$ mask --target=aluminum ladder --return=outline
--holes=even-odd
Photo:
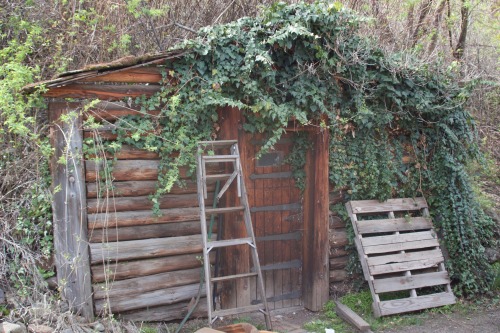
[[[260,265],[247,195],[243,177],[237,140],[220,140],[218,141],[204,141],[198,142],[197,164],[197,187],[203,243],[203,258],[205,275],[207,302],[209,326],[219,317],[259,311],[264,314],[267,328],[272,331],[272,325]],[[218,310],[214,309],[212,304],[213,294],[213,283],[223,281],[253,277],[257,277],[257,288],[261,298],[261,303],[254,305]],[[248,245],[252,256],[253,266],[251,272],[233,275],[212,277],[210,263],[210,253],[213,249],[236,246],[239,245]],[[233,213],[242,212],[247,237],[242,238],[219,240],[207,239],[207,215]],[[207,181],[216,181],[218,180],[227,180],[213,200],[220,200],[234,182],[236,182],[236,186],[231,187],[231,191],[236,191],[241,205],[232,207],[214,208],[205,207],[205,201],[208,197]],[[230,173],[209,174],[208,164],[219,166],[224,166]],[[227,221],[224,223],[234,223],[234,221]]]

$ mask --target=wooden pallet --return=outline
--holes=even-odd
[[[368,282],[374,301],[372,307],[376,317],[419,310],[451,304],[456,301],[451,289],[449,276],[445,268],[443,255],[429,215],[427,203],[424,198],[406,198],[402,199],[391,199],[385,202],[380,202],[376,200],[352,201],[345,204],[355,231],[355,241],[365,278]]]

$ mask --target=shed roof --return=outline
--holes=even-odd
[[[79,69],[65,72],[57,75],[52,79],[36,82],[23,87],[23,92],[27,93],[31,93],[38,87],[44,85],[48,88],[60,87],[76,81],[82,80],[118,72],[134,68],[142,67],[155,64],[160,64],[166,60],[175,58],[179,58],[189,52],[189,51],[181,49],[154,54],[148,54],[140,56],[127,56],[110,62],[104,63],[91,64]]]

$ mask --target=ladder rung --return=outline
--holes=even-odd
[[[236,206],[234,207],[215,208],[209,208],[205,209],[206,214],[226,213],[227,213],[244,211],[245,207],[243,206]]]
[[[258,274],[257,272],[252,272],[250,273],[238,274],[234,275],[224,276],[219,277],[211,278],[211,281],[214,282],[227,280],[250,277],[259,275]]]
[[[261,311],[264,313],[266,313],[264,306],[262,304],[258,305],[254,305],[236,308],[234,308],[219,310],[213,311],[213,315],[215,316],[219,316],[220,317],[233,315],[237,314],[253,312],[257,311]]]
[[[202,156],[202,159],[206,162],[211,162],[215,163],[224,162],[233,162],[237,160],[239,156],[235,155],[205,155],[207,156]]]
[[[233,173],[228,173],[230,174],[219,174],[207,175],[204,177],[208,180],[220,180],[229,178],[232,174]]]
[[[230,146],[237,143],[237,140],[218,140],[216,141],[202,141],[198,142],[198,145],[209,146],[219,146],[217,147],[224,146]]]
[[[252,238],[248,237],[246,238],[240,238],[224,240],[214,241],[207,242],[207,247],[210,248],[226,247],[239,245],[248,244],[253,246],[252,242]]]

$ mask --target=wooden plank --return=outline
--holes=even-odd
[[[384,301],[380,302],[381,315],[390,315],[399,313],[415,311],[430,308],[453,304],[456,302],[455,296],[450,292],[443,292],[430,295],[420,296],[413,298],[407,298],[394,300]]]
[[[329,180],[328,176],[329,164],[329,131],[313,132],[310,135],[311,141],[314,142],[314,150],[308,150],[306,158],[306,177],[306,189],[304,195],[304,226],[303,271],[303,296],[304,306],[310,310],[315,311],[320,311],[328,300],[329,292],[329,262],[328,257],[330,244],[328,239],[329,221],[328,217],[329,211]]]
[[[85,182],[81,152],[83,146],[81,128],[82,121],[80,117],[68,117],[67,121],[62,121],[59,117],[75,110],[63,104],[49,104],[49,121],[51,125],[51,138],[54,154],[51,162],[52,180],[52,189],[60,188],[53,193],[54,250],[58,284],[62,297],[68,302],[70,309],[84,317],[89,321],[93,320],[94,314],[92,303],[92,294],[90,282],[90,276],[89,253],[87,243],[87,218],[86,205]],[[65,164],[60,163],[61,158],[65,160]]]
[[[136,294],[132,296],[127,296],[118,298],[106,299],[101,299],[95,300],[95,304],[96,312],[100,313],[106,309],[109,306],[111,313],[118,313],[132,310],[177,303],[183,301],[185,301],[197,296],[199,289],[199,283],[196,284],[186,285]]]
[[[112,178],[114,181],[149,180],[157,180],[158,176],[158,171],[159,161],[155,160],[119,160],[112,163]],[[86,172],[86,178],[87,182],[94,182],[102,177],[105,161],[94,161],[90,160],[85,162]]]
[[[298,268],[302,267],[302,262],[299,260],[291,260],[293,261],[284,262],[280,262],[261,266],[261,270],[263,271],[278,270],[294,268]]]
[[[120,118],[131,115],[151,116],[156,117],[160,116],[160,111],[154,110],[144,112],[133,108],[126,107],[118,108],[119,107],[112,109],[103,109],[95,108],[89,110],[85,112],[83,116],[84,120],[90,117],[94,117],[94,119],[100,122],[104,121],[109,122],[114,122]]]
[[[423,217],[413,217],[408,220],[404,218],[389,219],[377,220],[373,220],[357,221],[357,228],[360,234],[371,233],[378,233],[404,231],[412,231],[430,229],[432,228],[432,224],[430,219]]]
[[[159,85],[142,85],[138,84],[132,85],[110,85],[74,84],[69,84],[64,86],[52,88],[44,94],[45,97],[54,98],[95,98],[103,100],[121,100],[126,97],[138,97],[143,95],[150,96],[161,90]]]
[[[392,273],[399,272],[403,272],[407,271],[424,269],[433,267],[437,267],[444,260],[441,254],[441,257],[433,258],[427,258],[413,261],[409,261],[400,263],[393,263],[382,265],[373,266],[369,266],[370,272],[371,275],[375,276],[375,275]]]
[[[263,179],[276,179],[287,178],[291,178],[293,175],[291,171],[286,171],[284,172],[276,172],[260,174],[256,174],[252,173],[249,177],[250,180]]]
[[[335,301],[335,311],[339,316],[350,324],[355,327],[362,332],[366,332],[370,330],[370,325],[357,314],[348,307],[338,301]]]
[[[427,204],[424,198],[420,197],[413,199],[414,198],[389,199],[385,202],[381,202],[377,200],[350,201],[352,208],[354,214],[379,213],[390,212],[419,210],[425,208],[427,208]]]
[[[373,281],[375,292],[380,293],[413,289],[434,286],[439,285],[446,284],[450,282],[447,271],[439,271],[441,272],[426,273],[422,274],[397,277],[380,279],[376,279]]]
[[[330,270],[346,269],[345,268],[349,260],[349,258],[348,256],[345,256],[341,257],[332,258],[329,260],[330,264]]]
[[[329,273],[329,281],[330,283],[341,282],[345,281],[349,279],[349,276],[345,269],[339,269],[335,270],[330,270]]]
[[[95,264],[112,261],[121,261],[160,257],[201,252],[202,248],[202,244],[201,235],[186,236],[165,238],[125,241],[121,242],[101,243],[90,243],[91,264]]]
[[[199,221],[199,210],[196,208],[173,208],[171,209],[164,209],[160,210],[160,215],[156,216],[150,209],[142,211],[131,211],[111,213],[104,213],[88,214],[89,229],[133,226],[140,225],[156,224],[193,221]]]
[[[201,234],[200,221],[191,221],[193,222],[159,224],[124,227],[116,228],[96,229],[89,231],[89,239],[91,243],[102,242],[108,242],[144,239],[153,238],[174,237],[190,235]],[[216,230],[216,226],[214,226],[215,232]]]
[[[170,321],[183,319],[191,305],[191,302],[180,302],[174,304],[147,308],[121,313],[117,316],[121,319],[130,321],[143,322]],[[206,298],[201,298],[191,317],[194,318],[206,317],[207,310],[206,303],[207,303]]]
[[[340,247],[345,246],[349,244],[348,236],[347,235],[347,231],[340,229],[337,229],[329,231],[329,243],[330,247]]]
[[[111,281],[127,279],[138,277],[151,275],[160,273],[193,268],[201,268],[202,265],[199,259],[200,253],[196,253],[194,254],[189,254],[165,257],[161,258],[148,259],[126,262],[113,263],[108,265],[97,265],[91,267],[93,283],[100,283],[106,281]]]
[[[157,180],[158,176],[158,172],[159,160],[117,160],[112,163],[112,177],[114,181],[122,181]],[[86,182],[95,182],[100,177],[103,172],[104,166],[107,161],[102,160],[98,161],[89,160],[85,161],[86,175]],[[187,168],[181,166],[179,178],[184,179],[190,179],[192,175]],[[207,166],[207,170],[214,173],[216,172],[220,172],[220,167],[216,166]]]
[[[153,201],[147,196],[139,196],[137,197],[125,197],[90,199],[87,200],[87,210],[89,214],[104,212],[112,212],[135,211],[152,209],[154,205]],[[196,207],[197,203],[197,194],[164,194],[158,200],[158,202],[160,209],[176,208],[183,208]],[[209,194],[207,202],[209,205],[213,200],[213,194]]]
[[[155,290],[164,289],[185,285],[199,283],[200,281],[200,270],[203,268],[194,268],[192,269],[161,273],[147,276],[137,277],[135,278],[93,285],[94,296],[94,300],[108,298],[113,299],[113,298],[129,296],[133,297],[134,295]]]
[[[287,233],[281,234],[273,234],[259,237],[255,237],[257,242],[268,241],[273,241],[278,240],[282,241],[293,240],[300,240],[302,236],[302,234],[299,230],[294,232]]]
[[[267,206],[263,206],[253,207],[249,210],[253,213],[256,212],[270,212],[281,211],[296,210],[300,210],[303,206],[299,203],[289,203],[285,204]]]
[[[119,182],[117,181],[112,183],[112,189],[106,191],[102,189],[101,197],[125,197],[146,196],[156,192],[158,181],[123,181]],[[190,180],[186,180],[183,186],[174,185],[168,194],[185,194],[196,193],[196,183]],[[97,181],[96,183],[87,183],[87,198],[91,199],[93,198],[97,198],[99,194],[100,185]],[[213,192],[215,188],[215,184],[209,184],[207,187],[209,192]]]
[[[416,261],[424,259],[433,258],[443,258],[442,252],[438,249],[433,249],[431,250],[420,251],[416,252],[402,253],[387,255],[371,257],[367,258],[367,262],[369,266],[374,266],[387,264],[398,263],[402,263]]]
[[[436,239],[437,237],[434,231],[422,231],[420,232],[416,232],[403,234],[387,235],[383,236],[363,237],[361,241],[363,246],[366,247],[378,245],[395,244],[405,242],[410,242],[422,240]]]
[[[434,247],[438,247],[439,243],[437,239],[427,239],[429,240],[424,240],[398,243],[381,245],[371,246],[365,247],[364,250],[365,254],[373,254],[382,253],[403,251],[407,250],[420,249]]]
[[[249,246],[237,246],[221,250],[221,270],[225,272],[224,275],[244,274],[250,271],[250,253]],[[223,140],[235,140],[242,143],[243,135],[240,124],[244,123],[244,117],[242,112],[236,108],[228,107],[224,107],[219,110],[220,120],[220,130],[218,139]],[[223,285],[221,296],[222,307],[229,307],[244,306],[250,304],[251,300],[249,278],[244,279],[239,279]],[[223,228],[222,232],[225,239],[234,239],[247,237],[244,223],[239,223],[243,221],[241,213],[230,213],[223,216],[224,221],[232,223],[223,223]],[[220,207],[231,207],[241,205],[240,200],[236,193],[235,184],[233,184],[230,189],[221,200]],[[232,166],[228,166],[226,162],[224,171],[220,172],[206,172],[209,174],[218,174],[231,173],[234,171]],[[240,159],[245,160],[245,151],[241,149]],[[219,165],[224,163],[208,163],[207,168],[213,165]],[[246,169],[242,169],[244,174]]]
[[[162,79],[162,71],[168,72],[168,69],[157,67],[141,67],[130,69],[97,76],[84,79],[78,82],[102,82],[135,83],[159,83]]]

